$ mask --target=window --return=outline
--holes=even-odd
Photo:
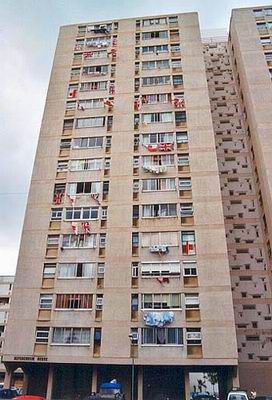
[[[73,139],[73,147],[74,149],[79,148],[91,148],[102,147],[103,145],[103,137],[87,137],[83,138],[77,138]]]
[[[183,166],[188,166],[189,164],[189,154],[185,153],[183,154],[178,154],[178,165]]]
[[[139,263],[137,262],[133,262],[132,265],[132,276],[133,278],[137,278],[139,274]]]
[[[171,24],[174,25],[172,24],[177,24],[178,22],[178,16],[172,16],[168,18],[170,26]]]
[[[47,263],[49,264],[44,264],[43,275],[44,278],[54,278],[56,269],[56,264],[54,263]]]
[[[71,146],[71,139],[62,139],[60,145],[60,149],[69,149]]]
[[[177,206],[178,205],[169,203],[167,204],[163,204],[143,205],[142,208],[142,213],[143,218],[149,218],[164,217],[168,217],[177,216]]]
[[[266,16],[272,16],[272,8],[266,8],[268,9],[264,9],[264,12]]]
[[[65,213],[65,219],[70,220],[83,220],[98,219],[98,217],[99,207],[74,207],[72,208],[66,208]]]
[[[63,328],[57,327],[59,328],[54,328],[53,333],[52,343],[57,344],[90,344],[90,329],[88,328]]]
[[[164,85],[168,85],[171,83],[170,76],[158,76],[156,77],[146,77],[142,78],[142,86],[153,86]]]
[[[142,181],[142,191],[168,191],[174,190],[176,189],[175,178],[162,178],[158,179],[146,179]]]
[[[183,332],[182,328],[142,328],[142,332],[141,337],[143,346],[144,345],[182,345],[183,343]]]
[[[179,189],[182,190],[190,190],[192,189],[191,178],[179,178]]]
[[[40,295],[39,308],[42,309],[50,309],[52,308],[53,296],[52,294],[42,294]]]
[[[264,22],[262,23],[257,23],[256,25],[258,30],[266,30],[267,28],[266,23]]]
[[[172,53],[176,53],[180,52],[181,48],[180,49],[180,44],[171,44],[170,47],[170,49]]]
[[[93,295],[89,294],[57,294],[56,304],[56,308],[59,309],[91,309],[92,307],[92,303]]]
[[[142,247],[150,247],[156,245],[163,245],[168,247],[173,246],[178,246],[179,244],[179,233],[175,231],[173,232],[165,231],[167,232],[142,232],[141,237],[141,241]]]
[[[61,172],[69,170],[68,169],[68,165],[69,161],[68,160],[62,161],[63,160],[59,160],[57,166],[57,172]]]
[[[164,103],[165,104],[170,102],[171,100],[171,95],[169,94],[151,94],[149,95],[143,95],[141,96],[141,100],[143,104],[149,104],[151,105]]]
[[[103,65],[99,66],[93,66],[83,67],[82,74],[85,75],[107,75],[108,71],[108,65]]]
[[[87,26],[87,32],[100,33],[109,34],[112,30],[112,24],[110,23],[108,24],[99,24],[91,25]]]
[[[94,278],[96,273],[96,263],[90,263],[87,262],[83,263],[63,263],[59,264],[59,278]]]
[[[163,38],[167,38],[168,36],[168,31],[154,31],[152,32],[143,32],[142,35],[142,40],[148,40],[156,38],[162,39]]]
[[[97,98],[99,99],[80,100],[78,103],[78,109],[84,110],[87,109],[91,109],[104,108],[104,99],[102,98]]]
[[[202,340],[201,329],[199,328],[187,328],[186,330],[186,334],[187,344],[190,345],[200,345],[202,344]]]
[[[183,76],[181,75],[174,75],[173,78],[173,84],[174,86],[183,85]]]
[[[92,193],[92,194],[101,192],[101,182],[79,182],[77,183],[69,183],[67,189],[67,194],[71,195],[82,194],[87,194]]]
[[[50,248],[57,248],[59,244],[59,235],[48,235],[47,240],[47,247]]]
[[[195,237],[195,232],[193,231],[185,231],[181,233],[182,249],[183,255],[194,255],[196,254]]]
[[[176,142],[179,144],[187,144],[188,142],[188,133],[186,132],[177,132],[176,135]]]
[[[165,45],[149,46],[143,46],[142,49],[142,53],[144,54],[153,53],[157,54],[161,53],[165,53],[168,52],[168,46],[166,43]]]
[[[186,122],[186,112],[184,111],[179,111],[181,112],[176,112],[175,115],[175,122],[177,123],[181,123]]]
[[[66,110],[74,110],[76,107],[76,101],[69,101],[71,102],[67,102],[66,105]]]
[[[142,22],[142,26],[147,26],[158,25],[162,25],[167,23],[165,16],[164,18],[158,18],[148,19],[144,19]]]
[[[101,81],[99,82],[84,82],[80,84],[80,91],[103,91],[107,90],[107,81]]]
[[[170,262],[149,262],[151,263],[145,262],[141,263],[141,274],[143,277],[146,276],[169,276],[174,275],[179,276],[180,274],[180,262],[178,261],[174,261]]]
[[[261,37],[260,39],[262,44],[264,45],[269,44],[270,46],[271,42],[271,38],[269,37]]]
[[[143,124],[156,123],[164,123],[173,122],[173,116],[172,112],[161,112],[163,113],[158,113],[142,114],[142,122]]]
[[[188,309],[199,309],[199,297],[198,293],[191,293],[189,294],[185,294],[185,308]]]
[[[94,117],[90,118],[85,118],[77,119],[76,122],[76,128],[86,128],[97,127],[101,127],[105,126],[105,117]]]
[[[189,217],[193,216],[193,204],[191,203],[181,203],[180,206],[180,216],[183,217]]]
[[[36,343],[41,343],[45,344],[48,343],[49,336],[49,332],[50,328],[48,327],[36,327],[36,331],[35,340]]]
[[[139,233],[137,232],[133,232],[132,235],[132,247],[139,247]]]
[[[69,170],[70,169],[71,171],[75,171],[94,170],[101,170],[103,166],[103,159],[101,158],[99,159],[86,159],[70,160]]]
[[[171,64],[172,68],[176,68],[177,69],[182,67],[181,59],[173,59],[172,61],[171,59]]]
[[[170,133],[159,133],[143,134],[142,137],[143,144],[150,144],[169,143],[173,143],[173,134],[172,132]]]
[[[143,156],[142,159],[143,166],[163,165],[168,166],[174,166],[174,155],[172,154],[168,154],[166,155],[159,155],[147,156]]]
[[[180,293],[176,293],[174,294],[142,294],[142,309],[172,309],[181,308],[181,295]]]
[[[264,13],[262,9],[257,9],[259,10],[253,10],[254,16],[256,17],[260,17],[264,16]]]
[[[96,239],[97,235],[95,234],[87,234],[89,235],[83,234],[78,235],[70,234],[65,234],[63,235],[62,246],[64,248],[96,248]]]
[[[56,209],[52,209],[51,212],[51,219],[52,221],[57,220],[61,220],[62,218],[62,208],[54,208]]]
[[[143,61],[142,64],[142,70],[163,69],[167,69],[171,67],[170,66],[169,60],[155,60],[153,61]]]
[[[182,262],[183,266],[183,276],[197,276],[197,266],[196,262],[192,261],[184,261]]]

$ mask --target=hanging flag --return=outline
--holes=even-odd
[[[53,199],[53,203],[56,204],[60,204],[62,203],[63,193],[55,193]]]
[[[190,254],[190,250],[191,252],[194,248],[194,244],[187,241],[184,247],[185,247],[185,254],[189,255]]]
[[[89,52],[83,52],[83,58],[85,59],[89,59],[93,57],[93,52],[91,51],[87,51]]]
[[[67,196],[69,199],[72,205],[73,204],[74,204],[76,200],[76,195],[71,195],[67,194]]]
[[[115,84],[114,83],[110,83],[109,86],[109,94],[114,95],[115,93]]]
[[[150,144],[146,146],[149,152],[157,152],[158,150],[158,146],[156,145],[152,145]]]
[[[176,108],[183,108],[185,107],[185,103],[183,98],[179,98],[174,96],[172,99],[172,102]]]
[[[68,97],[71,98],[75,98],[77,95],[77,89],[70,89],[68,93]]]
[[[71,227],[73,234],[77,235],[79,234],[78,229],[78,223],[76,222],[72,222],[71,225]]]
[[[91,193],[91,197],[99,204],[100,204],[99,197],[99,193]]]
[[[90,234],[91,233],[90,226],[89,222],[82,222],[82,225],[81,223],[84,233]]]
[[[108,54],[109,57],[111,54],[112,57],[116,57],[117,51],[115,48],[111,48],[113,49],[109,50],[107,54]]]
[[[158,150],[161,151],[172,151],[173,149],[173,143],[161,143],[159,144],[158,145]]]
[[[117,44],[117,39],[115,38],[113,38],[112,43],[113,46],[116,46]]]
[[[104,106],[113,107],[114,105],[114,101],[109,99],[104,99]]]
[[[139,111],[141,108],[142,104],[142,100],[141,96],[136,100],[134,102],[134,111]]]

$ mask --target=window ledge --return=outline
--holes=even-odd
[[[84,347],[90,347],[90,343],[86,344],[74,343],[69,344],[67,343],[50,343],[50,346],[60,346],[65,347],[69,346]]]
[[[184,344],[141,344],[141,347],[184,347]]]

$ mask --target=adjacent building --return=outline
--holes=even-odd
[[[149,400],[161,395],[174,399],[190,397],[190,372],[217,372],[221,398],[233,386],[238,386],[238,364],[241,385],[250,389],[254,385],[259,393],[268,394],[271,389],[270,383],[272,334],[271,328],[270,213],[270,156],[271,82],[269,67],[270,34],[269,20],[272,27],[272,7],[233,10],[229,42],[201,41],[197,13],[165,15],[72,25],[61,27],[52,71],[29,194],[3,358],[7,371],[5,386],[10,385],[13,370],[19,367],[25,372],[25,389],[28,393],[46,395],[47,399],[80,397],[95,391],[101,383],[115,379],[122,383],[127,398]]]

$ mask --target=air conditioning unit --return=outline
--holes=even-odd
[[[151,245],[149,249],[151,253],[168,253],[169,249],[168,250],[168,246],[164,245],[153,245],[152,247]]]
[[[102,306],[103,304],[103,297],[97,297],[96,300],[96,306]]]
[[[105,266],[104,265],[100,265],[99,267],[98,265],[97,273],[101,275],[103,275],[105,272]],[[96,299],[99,300],[100,300],[100,298]]]
[[[201,332],[187,332],[186,337],[187,341],[197,340],[201,340],[202,339]]]
[[[109,169],[111,165],[111,160],[105,160],[104,164],[104,168],[107,169]]]
[[[129,337],[130,337],[132,343],[137,343],[139,339],[139,336],[137,332],[132,332]]]

